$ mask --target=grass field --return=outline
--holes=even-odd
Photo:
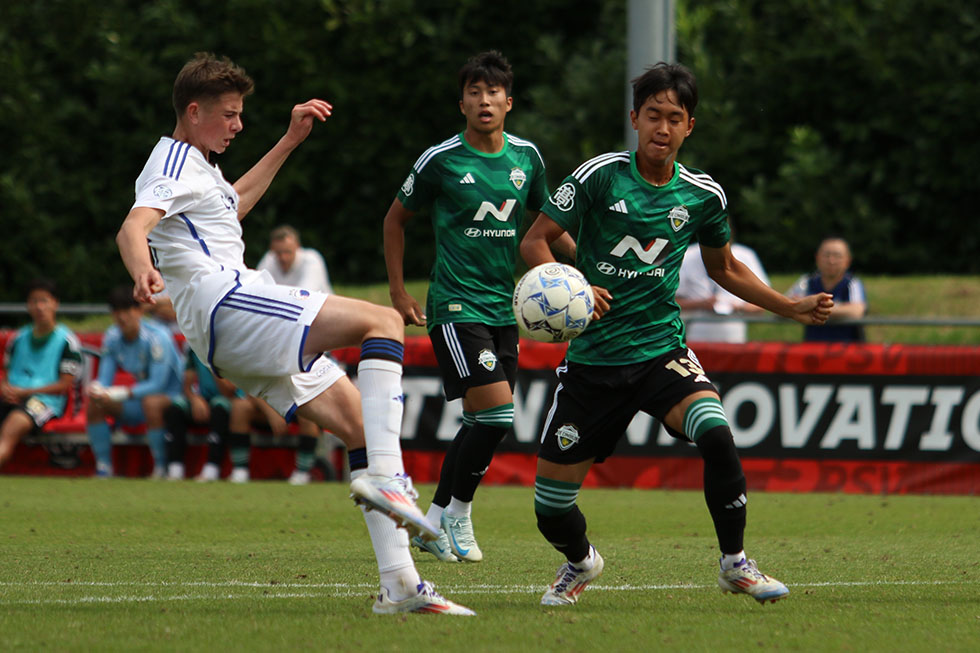
[[[590,521],[590,537],[606,558],[606,570],[574,607],[542,608],[537,601],[561,561],[535,530],[529,488],[486,487],[478,493],[474,523],[487,560],[479,564],[447,564],[417,556],[419,571],[446,595],[477,610],[477,618],[372,615],[370,607],[378,576],[362,519],[347,498],[345,485],[322,483],[299,488],[272,482],[245,485],[0,477],[0,650],[118,650],[569,651],[626,650],[973,651],[980,641],[980,515],[977,498],[949,497],[753,494],[747,548],[765,570],[788,584],[790,598],[764,607],[743,596],[722,595],[715,584],[715,542],[700,492],[585,490],[579,502]]]

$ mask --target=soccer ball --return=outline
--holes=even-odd
[[[517,283],[513,298],[513,309],[518,325],[534,340],[545,342],[565,342],[579,335],[590,323],[594,306],[594,298],[592,288],[584,277],[576,268],[560,263],[552,262],[537,266],[527,272]]]

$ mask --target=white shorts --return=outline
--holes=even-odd
[[[266,282],[263,274],[255,282],[242,285],[226,295],[213,310],[211,336],[213,342],[211,364],[218,374],[229,379],[246,392],[264,399],[275,409],[288,418],[297,407],[313,399],[346,374],[333,360],[320,354],[304,356],[303,350],[310,326],[319,312],[327,296],[323,293]]]

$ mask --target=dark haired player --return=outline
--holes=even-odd
[[[830,295],[818,294],[792,300],[769,288],[731,254],[726,197],[720,185],[705,174],[675,162],[678,150],[693,129],[697,94],[695,78],[684,66],[659,63],[633,81],[632,125],[639,135],[637,151],[605,153],[582,164],[554,192],[522,242],[521,253],[529,267],[552,260],[548,245],[569,230],[578,244],[576,264],[593,286],[600,318],[570,344],[565,362],[557,369],[560,385],[540,442],[535,490],[535,509],[539,531],[567,560],[542,598],[543,605],[574,604],[587,584],[602,572],[603,560],[586,536],[586,520],[575,501],[590,465],[606,459],[638,410],[656,417],[674,437],[694,442],[704,460],[704,494],[722,552],[719,583],[723,590],[748,594],[760,602],[777,600],[789,594],[785,585],[761,572],[742,550],[746,516],[746,482],[720,397],[693,352],[686,347],[684,329],[675,300],[679,270],[687,246],[699,242],[706,270],[719,285],[748,302],[809,325],[825,323],[833,305]]]

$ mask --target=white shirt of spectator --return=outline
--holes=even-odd
[[[714,314],[727,315],[741,310],[745,302],[722,288],[708,276],[702,261],[700,248],[696,243],[692,243],[687,250],[679,273],[678,298],[693,299],[714,299]],[[685,322],[686,330],[686,338],[688,342],[716,342],[743,343],[747,341],[747,324],[742,320],[734,319],[729,321],[713,322],[690,320]],[[748,247],[739,243],[732,243],[731,248],[734,257],[745,265],[767,285],[772,285],[755,251]]]
[[[275,255],[271,250],[266,252],[255,269],[268,271],[277,284],[292,286],[314,291],[318,291],[330,294],[332,289],[329,279],[325,262],[321,254],[314,249],[299,247],[293,263],[287,272],[282,269]]]

